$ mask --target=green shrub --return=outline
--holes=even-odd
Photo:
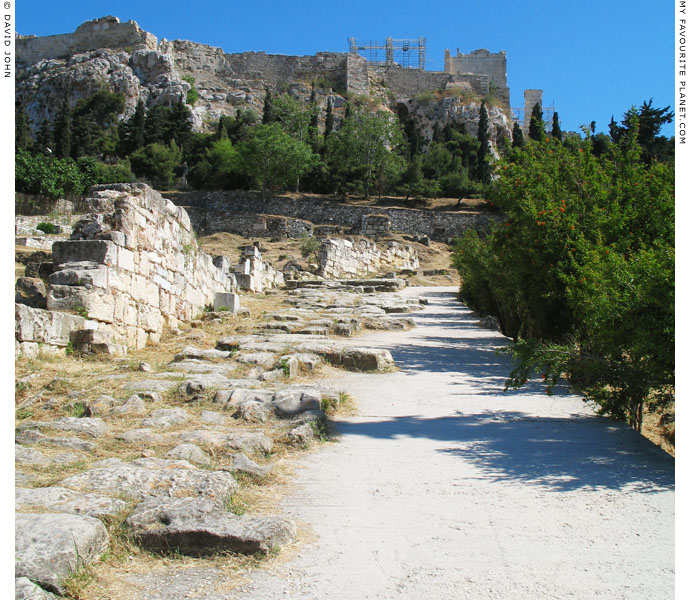
[[[40,222],[35,228],[47,234],[52,234],[56,233],[56,227],[54,224],[46,222]]]

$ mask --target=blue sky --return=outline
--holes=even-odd
[[[606,131],[612,114],[618,121],[625,110],[653,97],[655,107],[673,105],[674,83],[674,3],[668,0],[657,2],[634,0],[623,3],[610,0],[558,3],[543,0],[505,1],[479,1],[391,2],[351,0],[339,3],[327,0],[239,2],[73,1],[66,3],[21,0],[16,7],[16,30],[22,34],[48,35],[71,32],[84,21],[111,14],[123,21],[132,19],[159,38],[185,39],[221,47],[226,52],[259,51],[287,54],[313,54],[319,51],[347,51],[347,37],[356,37],[360,40],[427,37],[427,70],[442,70],[445,47],[465,53],[480,48],[507,51],[508,75],[512,106],[522,106],[524,88],[542,88],[544,105],[555,104],[564,130],[578,130],[578,125],[596,121],[598,131]],[[673,134],[673,124],[663,130],[669,136]]]

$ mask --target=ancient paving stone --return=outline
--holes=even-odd
[[[317,354],[309,353],[295,353],[288,356],[293,357],[298,361],[300,367],[303,367],[306,371],[311,371],[321,362],[321,358]]]
[[[221,470],[232,472],[239,471],[260,478],[265,476],[272,470],[270,465],[261,465],[248,458],[244,453],[240,452],[230,454],[231,464],[227,466],[221,467]]]
[[[129,397],[125,403],[120,406],[115,407],[111,409],[111,414],[124,414],[141,415],[146,414],[147,408],[143,399],[138,394],[134,394]]]
[[[91,415],[94,416],[107,414],[112,408],[122,405],[122,400],[117,399],[110,395],[102,395],[88,403],[88,409]]]
[[[179,435],[179,439],[184,442],[220,447],[225,447],[249,453],[267,453],[271,451],[273,444],[271,439],[262,433],[258,432],[223,432],[208,430],[195,430],[193,431],[183,432]]]
[[[349,370],[374,371],[387,371],[394,367],[394,361],[389,351],[384,349],[370,348],[346,348],[328,354],[327,359],[333,364]]]
[[[309,446],[315,439],[315,435],[313,427],[308,423],[304,423],[292,429],[288,434],[288,439],[291,444],[298,446]]]
[[[169,364],[168,368],[175,371],[179,371],[187,373],[200,374],[213,374],[224,377],[229,374],[237,368],[235,364],[219,364],[205,360],[191,359],[184,359]]]
[[[243,402],[239,405],[237,410],[233,416],[244,420],[250,422],[262,423],[266,422],[273,413],[273,408],[271,404],[253,400]]]
[[[60,437],[51,437],[34,430],[27,430],[16,434],[15,441],[21,444],[32,445],[36,444],[58,446],[66,447],[87,452],[93,451],[96,447],[95,443],[76,438]]]
[[[317,390],[313,389],[291,388],[278,391],[275,395],[273,401],[278,416],[287,417],[291,417],[304,411],[308,410],[321,409],[321,393]]]
[[[84,514],[95,517],[118,513],[126,507],[126,503],[122,500],[98,494],[83,494],[61,487],[47,487],[43,488],[15,488],[15,510],[20,511],[39,508],[51,512],[75,514]]]
[[[225,423],[226,417],[220,413],[213,411],[204,410],[200,415],[200,420],[205,423],[211,424],[222,425]]]
[[[266,382],[273,382],[282,380],[285,376],[285,373],[282,368],[278,368],[280,369],[275,369],[270,371],[266,371],[258,375],[258,380]]]
[[[364,317],[362,320],[364,327],[371,330],[406,330],[415,327],[415,322],[413,318],[409,317],[403,317],[399,318],[391,317]]]
[[[45,465],[50,463],[49,459],[41,452],[33,448],[28,448],[21,445],[15,445],[15,463],[21,465]]]
[[[118,439],[130,444],[155,445],[165,443],[166,439],[167,439],[165,435],[154,433],[152,429],[148,428],[138,428],[136,429],[128,430],[114,436]]]
[[[127,389],[134,392],[143,393],[164,393],[174,389],[179,386],[179,381],[174,381],[158,379],[148,379],[144,380],[128,382]],[[180,373],[175,373],[175,377],[179,377]]]
[[[190,496],[207,498],[221,508],[225,500],[238,490],[238,485],[229,473],[198,469],[185,461],[167,461],[162,459],[142,458],[127,464],[117,459],[110,459],[99,463],[93,468],[67,478],[61,482],[61,486],[80,491],[105,493],[115,495],[123,492],[137,501],[149,497],[167,497]]]
[[[145,427],[160,429],[167,429],[186,422],[190,419],[189,413],[183,409],[179,408],[172,408],[168,409],[159,409],[153,412],[150,417],[144,420],[141,424]]]
[[[231,351],[224,351],[216,349],[199,349],[192,346],[187,346],[174,356],[173,362],[178,362],[189,359],[205,360],[214,359],[226,359],[233,355]]]
[[[68,464],[80,461],[86,457],[82,454],[73,452],[60,453],[49,456],[33,448],[30,448],[19,445],[15,445],[15,463],[21,465],[37,465],[60,464]]]
[[[257,365],[267,368],[273,367],[275,360],[273,353],[268,352],[241,352],[235,356],[238,363]]]
[[[36,428],[40,429],[47,428],[61,431],[65,431],[87,435],[91,437],[98,438],[107,433],[109,429],[106,423],[102,419],[98,418],[82,417],[61,417],[53,421],[25,421],[20,425],[20,429],[32,429]]]
[[[269,390],[253,389],[236,388],[231,390],[219,390],[216,394],[213,401],[216,404],[218,404],[227,410],[232,408],[236,408],[241,404],[247,401],[253,400],[261,402],[269,402],[273,399],[274,392]]]
[[[167,457],[186,460],[199,465],[206,466],[212,464],[210,459],[197,445],[186,443],[177,446],[166,454]]]
[[[20,577],[15,579],[15,600],[57,600],[58,596],[48,592],[26,577]]]
[[[15,576],[28,578],[45,588],[64,594],[63,580],[72,572],[82,564],[90,564],[95,560],[107,549],[109,542],[108,534],[104,526],[98,519],[83,515],[61,514],[25,514],[17,513],[15,517]]]
[[[135,540],[147,549],[157,551],[174,549],[185,554],[201,556],[229,550],[246,554],[265,553],[294,539],[296,532],[296,524],[284,518],[263,516],[259,517],[239,516],[215,510],[212,504],[196,498],[178,498],[173,500],[150,499],[137,506],[126,522]]]

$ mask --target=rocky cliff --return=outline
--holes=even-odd
[[[460,76],[398,68],[384,70],[368,66],[364,57],[348,53],[320,52],[313,56],[290,56],[251,52],[227,54],[219,48],[183,40],[159,40],[132,21],[123,24],[115,17],[108,16],[84,23],[74,33],[43,37],[19,36],[17,40],[17,70],[16,99],[24,105],[35,131],[45,119],[52,119],[66,94],[73,105],[103,88],[124,94],[126,105],[122,118],[130,117],[141,99],[149,106],[163,104],[170,105],[186,97],[192,76],[199,97],[192,110],[194,130],[208,130],[221,115],[235,115],[240,108],[249,108],[261,115],[266,90],[286,91],[297,98],[308,100],[314,82],[318,104],[325,110],[329,97],[334,101],[336,117],[343,112],[346,96],[378,96],[382,106],[395,110],[415,97],[425,90],[442,94],[451,85],[462,85],[476,97],[486,94],[485,83],[479,76]],[[466,121],[468,132],[476,132],[479,103],[451,95],[424,111],[425,120],[444,123],[451,119]],[[510,137],[509,111],[498,108],[491,113],[492,139],[499,144],[504,137]],[[424,132],[430,137],[431,127],[425,127]]]

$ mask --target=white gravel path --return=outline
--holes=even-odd
[[[563,394],[547,398],[536,386],[503,394],[502,386],[510,367],[507,359],[493,353],[508,340],[495,332],[479,329],[469,311],[453,300],[456,288],[405,289],[404,293],[428,296],[431,305],[414,316],[419,326],[410,332],[369,334],[354,343],[389,347],[401,371],[384,375],[348,374],[336,383],[358,399],[360,415],[339,420],[340,441],[306,456],[298,473],[296,492],[283,503],[286,515],[309,525],[318,539],[304,546],[295,560],[252,575],[251,581],[228,597],[240,599],[288,598],[303,599],[535,599],[669,599],[674,593],[674,460],[625,426],[594,416],[578,397]]]

